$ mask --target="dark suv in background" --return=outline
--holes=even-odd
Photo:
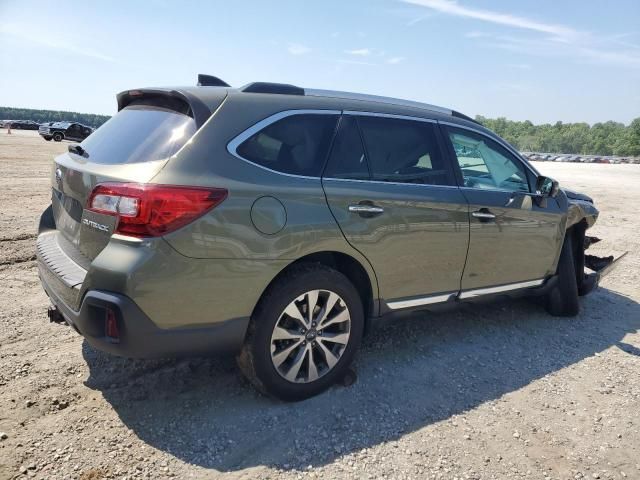
[[[132,89],[118,94],[118,113],[84,141],[56,159],[51,169],[52,203],[42,215],[37,243],[40,279],[54,306],[49,313],[54,320],[64,319],[97,348],[119,355],[138,357],[224,353],[236,354],[243,373],[262,391],[287,400],[302,399],[321,392],[345,374],[367,329],[409,310],[427,309],[501,295],[540,295],[550,314],[572,316],[579,312],[579,297],[592,290],[614,259],[586,256],[583,250],[596,240],[584,234],[599,215],[590,197],[558,188],[557,182],[542,175],[501,138],[464,115],[449,109],[410,101],[257,82],[235,90],[214,77],[205,77],[198,87]]]
[[[53,140],[59,142],[64,139],[72,141],[81,142],[93,132],[92,128],[76,122],[51,122],[40,125],[39,134],[47,141]]]

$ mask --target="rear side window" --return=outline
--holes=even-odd
[[[192,117],[168,109],[146,105],[130,105],[119,112],[82,142],[82,146],[89,156],[89,161],[104,164],[124,164],[145,162],[169,158],[179,150],[193,135],[197,129],[195,121]]]
[[[451,177],[438,143],[436,135],[435,125],[429,122],[380,117],[361,116],[358,120],[364,142],[371,173],[371,179],[377,181],[439,185],[452,185]]]
[[[241,157],[264,167],[283,173],[307,176],[320,176],[332,138],[338,116],[325,114],[295,114],[284,118],[273,123],[251,136],[237,147],[236,151]]]
[[[339,128],[332,149],[324,176],[328,178],[370,180],[370,176],[366,158],[355,116],[343,116],[340,122]]]

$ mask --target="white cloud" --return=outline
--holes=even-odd
[[[60,39],[56,40],[53,35],[49,36],[41,32],[32,32],[30,27],[14,24],[5,24],[0,26],[0,34],[2,34],[43,47],[59,50],[68,53],[110,62],[115,62],[114,58],[91,48],[83,47]],[[80,45],[84,42],[79,42]]]
[[[356,65],[369,66],[378,66],[378,64],[376,63],[364,61],[355,60],[337,59],[333,61],[337,62],[335,63],[346,64]]]
[[[544,22],[506,13],[463,6],[455,0],[400,0],[406,3],[421,6],[440,13],[454,16],[473,19],[493,24],[501,25],[544,35],[535,37],[528,36],[520,38],[474,31],[466,33],[465,38],[482,39],[485,45],[521,53],[545,56],[562,56],[594,62],[634,68],[640,68],[640,51],[632,45],[621,46],[618,39],[596,36],[584,31],[580,31],[566,25]]]
[[[303,55],[307,54],[311,52],[311,48],[308,47],[304,45],[295,43],[292,43],[288,45],[287,50],[291,55]]]
[[[432,14],[427,14],[416,17],[410,20],[406,25],[410,27],[415,25],[433,16]]]
[[[558,37],[564,38],[576,36],[580,33],[567,26],[558,24],[546,23],[517,16],[507,13],[478,9],[463,6],[452,0],[403,0],[404,2],[425,7],[439,12],[451,15],[475,19],[487,22],[523,29],[531,30],[554,35]]]
[[[369,56],[373,53],[370,49],[366,48],[361,49],[345,50],[345,53],[352,55],[359,56]]]
[[[406,60],[405,57],[391,57],[386,60],[386,63],[392,65],[398,64]]]

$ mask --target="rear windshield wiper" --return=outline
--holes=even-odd
[[[73,144],[68,146],[68,151],[82,156],[86,158],[90,157],[89,156],[88,152],[82,147],[78,144]]]

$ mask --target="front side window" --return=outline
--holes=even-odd
[[[448,128],[448,135],[453,147],[462,174],[465,187],[484,189],[500,190],[520,192],[529,192],[529,186],[524,166],[505,149],[494,141],[482,135],[462,129]]]
[[[364,142],[372,180],[379,181],[439,185],[451,185],[450,176],[436,138],[435,125],[429,122],[416,121],[384,117],[360,116],[358,120]]]
[[[320,176],[332,138],[338,116],[326,114],[293,114],[271,124],[253,135],[239,145],[236,150],[237,154],[245,159],[267,168],[283,173],[307,176]]]

